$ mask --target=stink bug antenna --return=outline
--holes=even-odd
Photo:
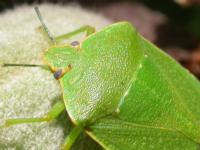
[[[8,63],[4,63],[0,66],[5,67],[40,67],[46,70],[50,70],[49,66],[45,65],[35,64],[14,64]]]
[[[42,68],[46,70],[51,70],[48,65],[32,64],[17,64],[5,63],[1,64],[0,62],[0,67],[38,67]],[[43,29],[48,36],[51,41],[55,44],[56,43],[55,39],[50,33],[42,18],[41,14],[38,8],[39,7],[36,7],[34,8],[37,15],[42,25]]]
[[[34,7],[36,13],[39,20],[40,21],[44,31],[45,31],[51,41],[55,44],[56,42],[55,38],[52,36],[49,30],[44,22],[44,21],[38,7],[36,7],[38,6]]]

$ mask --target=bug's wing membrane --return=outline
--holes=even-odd
[[[200,99],[200,85],[198,81],[176,62],[166,55],[153,45],[146,41],[141,39],[142,44],[141,45],[147,56],[143,60],[140,65],[140,67],[134,75],[134,79],[132,83],[120,105],[118,112],[118,117],[123,120],[134,123],[157,127],[162,127],[176,130],[181,132],[200,144],[200,141]]]
[[[159,150],[164,149],[168,150],[168,149],[172,150],[176,149],[177,150],[197,150],[199,147],[199,145],[185,136],[179,132],[162,128],[156,128],[148,126],[144,126],[132,123],[126,122],[121,120],[110,118],[105,118],[107,119],[102,119],[100,120],[90,127],[92,131],[88,132],[88,134],[99,143],[106,149],[111,150],[148,150]]]

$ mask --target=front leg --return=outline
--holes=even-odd
[[[25,118],[9,119],[5,120],[5,122],[1,127],[0,125],[0,129],[3,128],[9,127],[14,125],[26,123],[42,122],[47,122],[52,120],[56,118],[64,111],[65,107],[64,102],[57,102],[51,109],[44,117],[34,118]]]
[[[71,37],[84,32],[86,33],[86,37],[95,32],[95,28],[91,26],[87,25],[84,25],[86,26],[83,26],[75,30],[65,34],[63,34],[59,36],[55,37],[56,42],[59,42],[63,40],[71,38]]]

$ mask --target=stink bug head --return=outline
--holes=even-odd
[[[54,46],[50,48],[45,52],[43,57],[45,62],[49,67],[54,75],[54,76],[56,79],[60,79],[65,73],[69,72],[72,68],[72,66],[77,66],[80,59],[80,55],[78,51],[75,48],[68,45],[64,45],[66,46]]]
[[[78,60],[80,56],[79,55],[79,54],[75,48],[71,47],[66,45],[67,46],[55,46],[51,47],[45,52],[43,57],[45,62],[52,68],[66,68],[69,64],[73,64],[76,60]]]
[[[60,79],[65,73],[69,72],[72,68],[72,62],[74,65],[75,60],[79,59],[78,58],[78,54],[76,49],[75,48],[79,46],[79,42],[76,41],[71,43],[71,45],[64,45],[58,46],[59,40],[65,39],[66,38],[65,36],[68,38],[68,34],[66,35],[57,37],[52,36],[44,21],[38,8],[39,7],[35,7],[36,15],[37,13],[38,18],[42,25],[40,29],[43,29],[43,33],[45,33],[48,38],[54,46],[50,47],[44,54],[44,59],[45,63],[49,66],[50,70],[53,72],[55,79]],[[69,34],[71,36],[74,34]]]

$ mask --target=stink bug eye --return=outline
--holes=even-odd
[[[62,77],[68,72],[72,69],[71,64],[69,64],[66,68],[62,69],[53,69],[53,74],[55,79],[58,80]]]
[[[78,46],[79,44],[79,42],[78,41],[74,41],[69,44],[72,46]]]
[[[62,74],[62,69],[58,69],[60,70],[55,71],[53,75],[54,75],[54,78],[58,80],[61,76]]]

